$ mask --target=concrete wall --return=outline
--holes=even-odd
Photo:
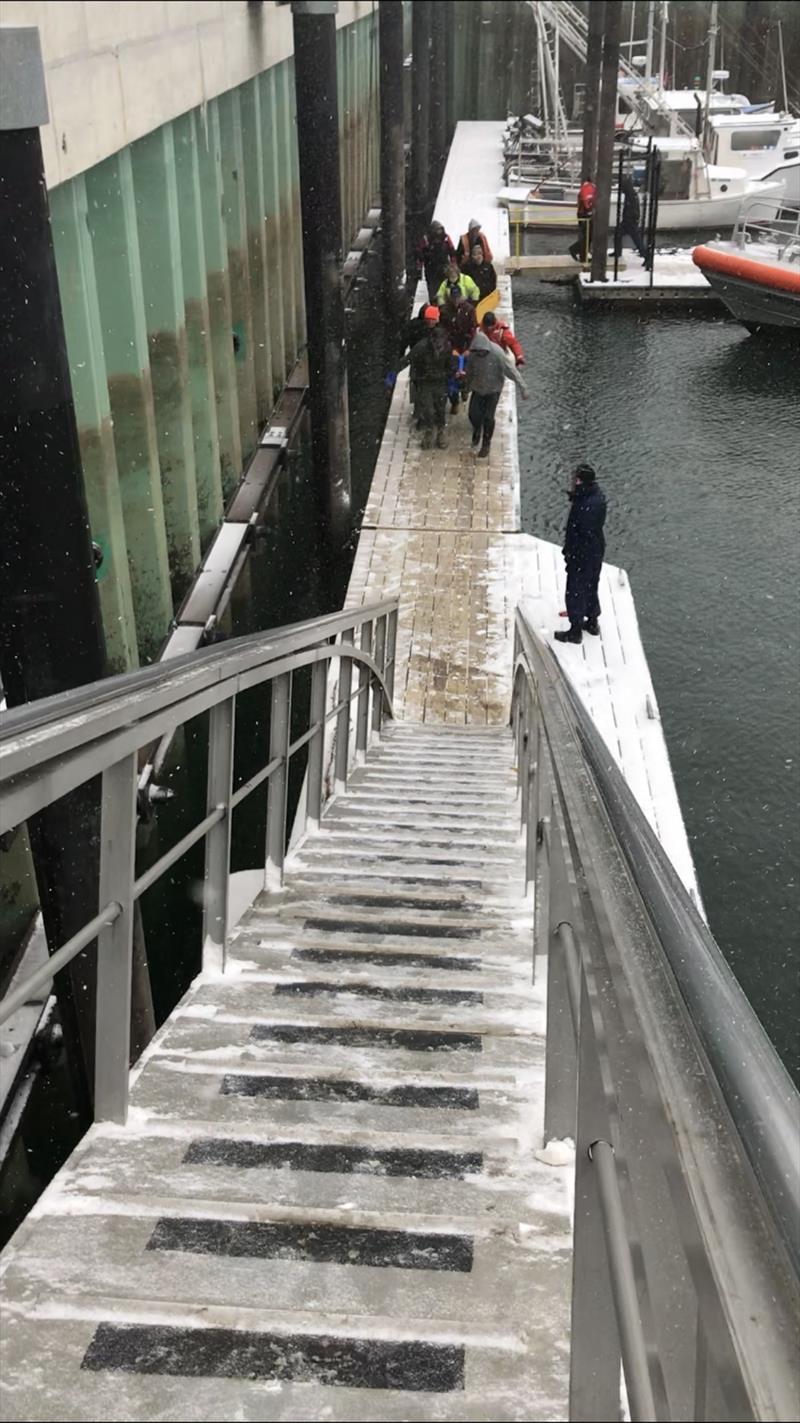
[[[292,51],[291,7],[268,0],[255,4],[237,0],[0,0],[0,24],[38,26],[42,37],[51,123],[42,133],[48,186],[52,187],[79,174],[175,118],[244,83],[262,71],[287,59]],[[341,0],[336,25],[343,29],[372,12],[369,0]]]
[[[111,671],[121,671],[154,658],[245,464],[305,341],[305,325],[293,61],[291,55],[114,150],[50,189],[51,216],[92,533],[104,552],[99,584]],[[369,13],[338,29],[343,222],[345,249],[378,195],[377,20]],[[87,23],[87,11],[139,12],[229,12],[235,33],[246,7],[241,5],[4,5],[5,12],[65,11]],[[286,38],[286,12],[265,4],[266,23]],[[155,88],[145,88],[151,118],[157,113]],[[200,24],[181,30],[185,38],[204,34]],[[85,57],[63,62],[69,68],[90,62]],[[96,136],[83,152],[98,152]]]

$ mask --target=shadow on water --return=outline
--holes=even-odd
[[[608,558],[628,568],[687,828],[712,930],[791,1072],[800,1079],[797,1030],[800,833],[796,816],[800,722],[797,563],[800,357],[784,343],[750,337],[741,326],[717,316],[579,310],[570,292],[525,277],[514,280],[515,326],[528,355],[529,404],[519,407],[523,527],[530,533],[560,542],[566,516],[565,477],[578,458],[594,462],[609,498]]]
[[[307,422],[303,424],[263,521],[263,528],[232,597],[222,628],[227,638],[247,634],[335,611],[342,606],[387,410],[382,356],[384,337],[380,292],[380,260],[371,252],[351,294],[348,313],[348,346],[353,532],[346,548],[332,558],[324,549],[312,470]],[[5,1243],[86,1130],[72,1098],[61,1045],[56,1043],[35,1079],[16,1139],[0,1175],[0,1247]],[[203,849],[198,845],[141,898],[157,1023],[163,1022],[200,968],[202,907]],[[205,815],[207,716],[187,724],[176,736],[161,783],[174,792],[174,799],[160,805],[156,815],[138,828],[137,873],[142,873]],[[243,782],[266,762],[269,739],[269,689],[254,689],[238,698],[234,784]],[[232,829],[231,871],[263,867],[265,855],[266,788],[250,796],[235,812]],[[306,728],[311,676],[303,670],[293,678],[293,737]],[[292,760],[289,789],[290,824],[305,770],[304,751]]]

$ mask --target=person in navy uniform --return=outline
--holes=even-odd
[[[555,631],[554,638],[560,642],[581,644],[584,631],[593,635],[599,635],[600,604],[598,598],[598,587],[605,549],[604,525],[606,514],[606,498],[596,479],[595,469],[588,462],[577,465],[574,476],[574,489],[570,496],[572,504],[567,523],[563,551],[566,567],[566,608],[570,623],[569,629]]]

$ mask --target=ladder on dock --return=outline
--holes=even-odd
[[[0,831],[97,774],[103,778],[99,915],[54,956],[60,964],[98,938],[96,1122],[3,1253],[0,1388],[3,1419],[584,1419],[619,1415],[621,1366],[632,1418],[792,1418],[796,1406],[797,1186],[793,1149],[797,1095],[592,724],[520,609],[515,625],[514,692],[508,725],[461,727],[393,722],[397,604],[391,600],[219,647],[12,713],[0,727]],[[131,910],[136,898],[200,839],[206,843],[202,971],[129,1073]],[[207,815],[137,877],[135,791],[139,755],[166,730],[208,714]],[[229,834],[236,807],[267,784],[264,890],[230,928]],[[242,769],[236,737],[236,701],[259,687],[270,716],[262,766]],[[289,767],[301,755],[306,769],[296,817],[289,813]],[[3,1002],[6,1018],[34,979]]]

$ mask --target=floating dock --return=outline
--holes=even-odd
[[[504,724],[508,719],[511,699],[513,619],[520,599],[534,600],[536,628],[544,634],[597,724],[687,887],[699,902],[698,889],[629,582],[625,571],[607,563],[601,576],[602,637],[586,637],[580,647],[553,643],[552,632],[563,623],[564,573],[560,547],[521,532],[516,387],[508,381],[498,407],[496,431],[488,461],[475,458],[466,408],[448,420],[449,449],[422,451],[413,427],[405,372],[397,383],[366,509],[348,595],[348,606],[391,595],[400,597],[396,691],[398,715],[412,721],[459,726]],[[479,219],[500,265],[510,262],[508,213],[497,201],[504,124],[497,122],[461,122],[457,126],[434,214],[455,241],[473,216]],[[498,315],[514,324],[510,278],[501,276]],[[608,482],[610,550],[614,547],[613,484]],[[426,299],[426,287],[419,285],[414,309]]]
[[[607,304],[621,306],[661,305],[675,307],[709,306],[724,309],[723,303],[696,266],[692,263],[691,248],[684,251],[655,254],[653,275],[644,268],[634,254],[628,257],[628,265],[620,268],[617,278],[613,278],[613,258],[609,260],[607,282],[592,282],[590,272],[583,271],[578,274],[577,286],[583,304]]]

